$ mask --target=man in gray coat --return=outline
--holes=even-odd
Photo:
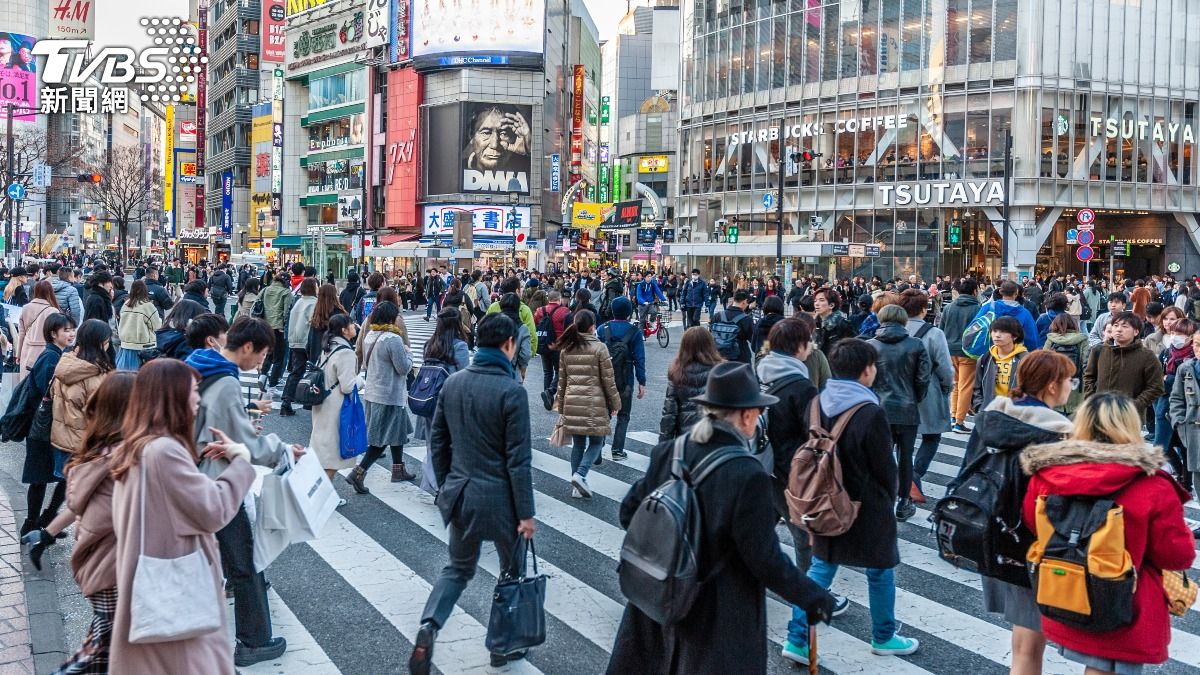
[[[910,288],[901,294],[901,304],[910,317],[905,327],[909,335],[920,340],[930,358],[932,369],[930,385],[918,405],[920,418],[918,432],[922,440],[913,461],[912,485],[908,487],[912,500],[916,503],[925,503],[926,499],[921,489],[921,479],[928,469],[940,444],[941,434],[951,431],[951,418],[949,406],[949,396],[955,385],[955,369],[951,362],[946,333],[924,320],[929,296],[925,292]]]
[[[436,581],[422,613],[421,623],[409,663],[413,675],[429,674],[437,633],[445,624],[467,583],[475,575],[482,541],[494,541],[502,570],[513,570],[518,538],[532,539],[535,530],[528,397],[520,383],[514,379],[512,360],[517,348],[517,325],[503,313],[486,316],[477,326],[477,353],[471,366],[450,376],[443,386],[432,423],[430,450],[439,491],[436,501],[448,530],[449,561]],[[523,651],[505,655],[493,653],[490,662],[494,668],[525,656]]]

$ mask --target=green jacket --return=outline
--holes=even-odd
[[[184,276],[184,268],[179,266],[167,266],[165,271],[167,280],[170,283],[178,284],[182,283]]]
[[[274,282],[262,292],[261,297],[264,305],[265,319],[274,330],[283,330],[285,320],[294,299],[285,277],[282,284]]]
[[[532,310],[522,301],[519,312],[522,323],[528,328],[531,339],[531,354],[537,354],[537,339],[536,326],[534,322]],[[487,310],[486,314],[491,314],[500,313],[499,300],[491,304]]]

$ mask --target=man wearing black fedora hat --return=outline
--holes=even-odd
[[[670,634],[631,603],[626,606],[607,673],[670,673],[767,672],[765,590],[769,589],[825,622],[835,607],[832,595],[806,577],[782,551],[774,528],[779,518],[771,500],[771,478],[748,449],[762,411],[780,399],[761,392],[755,374],[748,364],[724,362],[711,369],[704,394],[694,397],[705,415],[690,429],[683,456],[685,466],[694,467],[718,449],[732,447],[746,448],[746,455],[724,463],[694,489],[703,516],[697,569],[702,578],[711,576],[685,619],[671,626]],[[647,474],[632,487],[620,506],[620,522],[627,528],[643,499],[670,478],[675,439],[667,438],[653,450]]]

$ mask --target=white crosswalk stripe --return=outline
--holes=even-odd
[[[923,484],[930,501],[900,531],[901,566],[897,572],[896,617],[903,624],[902,634],[920,636],[924,649],[909,657],[874,657],[869,651],[867,586],[861,570],[843,569],[832,590],[851,599],[851,613],[820,629],[822,667],[832,673],[1002,672],[1010,662],[1009,631],[1000,618],[983,612],[979,576],[950,566],[939,558],[927,521],[933,501],[945,494],[944,483],[956,474],[967,436],[946,434]],[[539,526],[541,570],[550,576],[546,609],[558,639],[545,650],[568,641],[581,655],[561,654],[512,663],[508,672],[562,671],[571,663],[578,672],[599,672],[614,643],[624,604],[614,578],[623,532],[616,521],[616,506],[649,465],[648,453],[659,437],[655,430],[637,429],[628,433],[628,460],[594,468],[588,479],[595,496],[592,500],[569,499],[569,463],[536,439],[533,454],[535,496]],[[343,509],[315,542],[303,545],[335,572],[314,569],[312,583],[345,585],[372,607],[410,644],[415,637],[422,607],[439,568],[446,563],[447,534],[431,497],[412,483],[390,483],[388,472],[378,463],[368,476],[371,497],[348,496],[355,509]],[[311,634],[274,591],[270,598],[277,631],[297,647],[275,662],[242,669],[245,674],[336,671],[328,636]],[[434,664],[444,673],[483,671],[489,667],[483,641],[487,620],[486,610],[461,603],[439,636]],[[1162,672],[1200,672],[1200,613],[1195,609],[1172,627],[1171,660]],[[770,673],[786,673],[792,668],[779,654],[791,608],[772,594],[767,601]],[[409,338],[417,358],[435,326],[420,314],[405,315]],[[382,510],[382,520],[403,531],[412,544],[394,545],[362,513]],[[491,584],[499,571],[494,551],[485,545],[474,586]],[[1078,673],[1081,669],[1048,648],[1044,673]],[[416,442],[404,448],[414,470],[425,457],[425,445]],[[791,556],[790,535],[780,526],[781,546]],[[399,648],[392,657],[398,666],[409,654]],[[1186,512],[1189,519],[1200,517],[1193,503]],[[592,655],[592,661],[577,661],[584,653]]]

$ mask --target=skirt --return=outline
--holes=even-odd
[[[1019,586],[995,579],[985,577],[981,579],[985,612],[1002,614],[1006,620],[1014,625],[1041,633],[1041,615],[1032,589]]]
[[[113,627],[117,605],[117,589],[115,588],[103,590],[87,598],[93,607],[93,617],[81,647],[68,661],[55,671],[54,675],[80,675],[94,673],[108,673],[109,659]]]
[[[115,366],[118,370],[131,371],[135,371],[139,370],[141,365],[140,352],[136,350],[127,349],[122,347],[118,352]]]
[[[43,484],[61,481],[61,470],[69,454],[55,448],[48,442],[26,439],[26,455],[22,475],[22,484]]]
[[[413,431],[413,425],[408,412],[404,406],[394,405],[365,401],[365,410],[367,425],[367,437],[368,445],[377,447],[394,446],[400,446],[406,444]]]
[[[1115,673],[1119,675],[1142,675],[1144,668],[1143,664],[1125,662],[1098,656],[1089,655],[1069,649],[1059,645],[1058,650],[1063,657],[1070,661],[1103,671]]]

